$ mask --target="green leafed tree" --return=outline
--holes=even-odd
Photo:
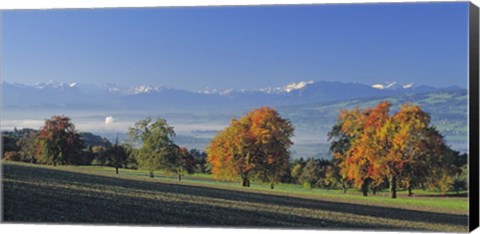
[[[191,149],[189,152],[189,154],[193,156],[194,159],[195,169],[194,168],[195,173],[205,173],[209,172],[207,170],[208,163],[207,165],[207,156],[206,152],[202,151],[202,152],[196,149]]]
[[[299,162],[295,164],[291,170],[290,175],[291,173],[292,179],[293,179],[295,183],[297,183],[299,182],[299,178],[303,171],[303,167],[304,167],[301,162],[300,164]]]
[[[322,171],[318,162],[312,159],[308,160],[304,168],[303,167],[302,173],[299,177],[299,182],[305,186],[303,187],[309,188],[313,188],[318,181],[320,180]]]
[[[114,145],[106,150],[105,154],[106,158],[108,158],[111,164],[111,166],[115,167],[115,171],[117,175],[118,174],[119,168],[124,167],[127,163],[128,155],[127,151],[124,146],[119,144],[118,141],[118,137],[117,137]]]
[[[19,147],[20,148],[19,152],[20,158],[21,156],[22,161],[26,162],[35,163],[36,161],[35,155],[36,151],[36,146],[38,139],[38,132],[33,130],[31,130],[26,134],[21,137],[16,143]]]
[[[138,165],[136,157],[138,151],[133,145],[128,142],[124,142],[126,143],[122,144],[123,148],[124,148],[127,155],[126,166],[126,168],[131,169],[138,169]]]
[[[171,153],[166,156],[163,160],[162,164],[162,168],[168,172],[173,174],[179,179],[177,180],[181,181],[183,175],[194,173],[195,167],[195,160],[192,154],[184,147],[179,147],[175,145],[171,145]]]
[[[133,127],[129,128],[129,135],[135,144],[139,144],[140,148],[138,149],[136,157],[138,165],[141,169],[149,170],[149,176],[153,178],[155,170],[162,168],[162,164],[168,161],[168,157],[174,154],[175,145],[171,138],[175,136],[175,133],[173,127],[169,126],[165,119],[158,118],[154,123],[150,116],[145,119],[137,122]]]
[[[329,161],[321,159],[319,160],[309,159],[311,160],[308,160],[304,168],[303,167],[302,173],[299,177],[299,182],[303,184],[305,188],[306,187],[308,188],[319,187],[325,187],[329,186],[329,182],[326,179],[326,172],[330,165]]]
[[[2,132],[2,148],[3,146],[2,152],[3,156],[2,154],[2,158],[6,152],[16,152],[20,149],[19,148],[16,143],[16,139],[11,136],[5,135]]]

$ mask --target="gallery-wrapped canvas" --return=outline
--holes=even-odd
[[[469,2],[412,2],[392,3],[214,6],[25,10],[2,10],[1,156],[2,223],[31,224],[114,225],[231,228],[397,231],[468,232],[478,227],[479,197],[479,26],[478,7]]]

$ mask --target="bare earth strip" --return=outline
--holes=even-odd
[[[163,225],[261,227],[281,227],[298,228],[404,230],[427,230],[447,232],[467,232],[468,216],[459,214],[452,214],[337,202],[270,194],[210,187],[167,183],[155,181],[128,179],[79,173],[42,167],[8,163],[3,165],[2,187],[3,191],[3,222],[18,223],[65,223],[88,224]]]

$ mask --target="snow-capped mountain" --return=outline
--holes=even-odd
[[[166,89],[171,89],[169,88],[161,85],[157,86],[141,85],[137,86],[131,87],[124,88],[126,87],[115,87],[109,88],[109,92],[111,93],[115,93],[123,95],[128,95],[147,94],[152,93],[159,92]]]
[[[17,83],[13,84],[2,82],[2,103],[4,107],[39,107],[43,106],[47,107],[52,106],[65,106],[70,105],[74,106],[83,105],[87,106],[90,105],[94,105],[97,103],[94,96],[87,95],[78,88],[76,83],[70,83],[70,84],[59,82],[50,81],[46,82],[40,82],[34,85],[26,85]]]
[[[405,84],[401,87],[395,87],[396,82],[384,84],[367,85],[363,84],[325,81],[310,81],[291,82],[285,86],[261,88],[250,90],[235,90],[231,89],[221,90],[210,88],[197,92],[193,92],[160,85],[155,86],[147,85],[141,85],[130,87],[114,84],[83,84],[79,82],[66,83],[52,81],[42,82],[32,85],[2,83],[2,94],[3,106],[7,108],[32,107],[78,107],[119,108],[134,109],[139,108],[162,109],[229,109],[248,108],[265,105],[276,106],[316,103],[322,103],[341,100],[369,97],[384,97],[409,92],[419,93],[435,91],[439,89],[426,86],[413,86],[413,83]],[[448,87],[454,89],[459,87]]]
[[[304,89],[307,85],[312,84],[315,82],[311,80],[309,81],[303,81],[296,83],[291,83],[285,86],[284,85],[283,91],[288,93],[294,90],[299,90]]]
[[[229,89],[219,90],[214,88],[206,87],[203,90],[199,91],[198,92],[198,93],[210,95],[220,95],[225,96],[223,95],[228,95],[235,90],[231,89]]]
[[[59,82],[51,80],[44,82],[37,82],[34,87],[36,87],[40,89],[58,89],[62,90],[70,88],[75,88],[77,84],[77,82],[70,83],[68,84],[63,82]]]
[[[405,84],[402,86],[402,88],[407,89],[412,88],[414,84],[414,82],[409,83]]]
[[[308,85],[316,83],[315,82],[311,80],[309,81],[301,81],[297,83],[293,82],[281,87],[270,87],[257,89],[257,91],[264,92],[270,94],[289,93],[292,91],[296,90],[300,90],[306,88]]]
[[[392,81],[394,82],[385,82],[385,84],[376,83],[371,86],[372,88],[384,90],[385,89],[396,89],[394,90],[403,89],[415,89],[416,87],[415,85],[414,87],[414,82],[406,83],[401,85],[401,87],[398,86],[396,81]]]
[[[378,84],[380,83],[374,84],[373,83],[372,88],[379,89],[384,90],[382,89],[387,89],[391,88],[395,86],[397,82],[395,81],[393,82],[385,82],[385,84]]]

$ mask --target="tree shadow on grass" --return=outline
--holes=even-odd
[[[449,194],[445,195],[439,194],[419,194],[417,195],[413,194],[414,197],[422,197],[439,198],[451,198],[449,197],[456,198],[466,198],[468,197],[468,193],[461,193],[457,194]]]
[[[249,211],[212,206],[178,202],[170,203],[145,200],[131,201],[128,197],[114,196],[114,198],[105,198],[105,194],[97,193],[93,195],[89,193],[79,197],[78,191],[64,189],[50,193],[47,188],[34,187],[22,193],[19,192],[21,186],[17,184],[4,183],[4,221],[11,221],[81,222],[90,223],[107,223],[136,224],[158,224],[212,225],[243,226],[328,227],[352,228],[399,229],[394,227],[374,225],[375,227],[363,224],[334,222],[293,215],[287,215],[270,212],[254,211]],[[245,202],[259,203],[286,206],[294,208],[302,208],[315,209],[399,220],[428,222],[433,224],[468,225],[468,216],[409,210],[405,209],[342,203],[284,196],[263,194],[207,187],[134,180],[70,172],[37,167],[30,167],[10,164],[3,167],[4,178],[10,178],[22,181],[46,181],[53,184],[66,184],[74,188],[75,184],[80,184],[95,187],[115,186],[121,188],[134,189],[146,194],[158,192],[172,193]],[[21,212],[31,210],[42,211],[42,216],[25,220],[14,213],[16,206],[24,207],[28,203],[25,209],[19,208]],[[45,219],[45,215],[52,206],[56,207],[53,213],[55,218],[51,220]],[[74,212],[70,212],[77,205],[84,208]],[[87,202],[89,198],[103,202],[97,203]],[[37,188],[40,194],[34,195]],[[76,212],[82,215],[72,215]],[[29,217],[28,211],[24,216]],[[45,197],[45,192],[50,195]],[[56,206],[57,201],[61,206]]]
[[[186,202],[168,202],[147,198],[137,198],[130,196],[106,196],[99,192],[91,192],[84,194],[75,189],[62,189],[61,193],[52,190],[48,187],[30,184],[16,185],[15,191],[6,190],[3,222],[17,223],[55,223],[127,225],[160,225],[164,226],[177,225],[208,227],[214,226],[237,227],[307,228],[344,229],[365,229],[388,230],[408,229],[385,225],[377,225],[327,220],[319,218],[314,218],[297,215],[290,215],[264,211],[253,211],[202,204],[194,204]],[[5,182],[6,187],[14,186],[9,182]]]

